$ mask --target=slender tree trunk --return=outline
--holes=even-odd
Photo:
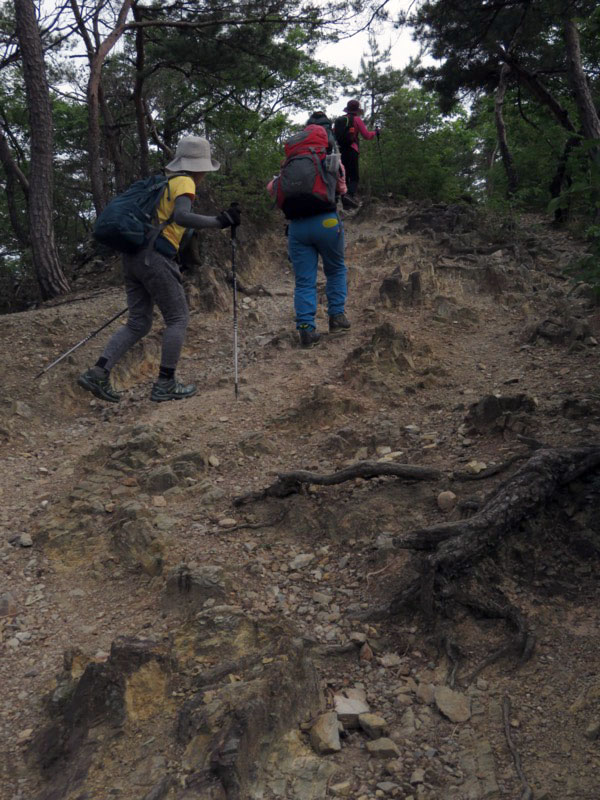
[[[579,145],[580,139],[576,137],[570,137],[567,141],[559,158],[554,176],[549,186],[550,194],[553,199],[560,196],[564,184],[570,185],[571,181],[567,174],[567,166],[571,151]],[[554,222],[558,227],[567,221],[569,214],[569,208],[557,208],[554,214]]]
[[[123,192],[129,183],[128,174],[124,164],[119,133],[109,106],[106,100],[102,82],[99,87],[99,100],[101,115],[104,124],[103,126],[104,140],[106,144],[106,150],[114,168],[115,186],[117,192]],[[107,170],[102,169],[103,179],[104,195],[107,201],[110,195],[110,186],[107,177]]]
[[[149,175],[149,157],[148,134],[146,123],[146,113],[143,94],[144,80],[145,53],[144,48],[144,31],[141,27],[136,30],[136,60],[135,64],[136,70],[136,76],[134,88],[134,101],[138,136],[140,173],[143,178]],[[142,16],[138,6],[134,4],[133,13],[135,21],[140,21]]]
[[[515,194],[518,187],[518,178],[515,167],[513,158],[508,145],[505,122],[503,116],[503,107],[507,85],[507,77],[511,70],[510,66],[503,64],[501,68],[499,82],[496,93],[494,106],[496,127],[499,147],[508,182],[507,193],[509,197]]]
[[[120,9],[115,27],[101,43],[96,35],[96,43],[93,42],[86,28],[84,20],[76,0],[70,0],[70,4],[76,19],[79,31],[86,45],[89,62],[90,71],[87,88],[88,114],[88,138],[89,172],[93,202],[96,212],[100,213],[107,203],[108,197],[103,175],[102,162],[101,101],[101,77],[104,61],[125,30],[126,19],[131,9],[133,0],[124,0]]]
[[[573,19],[567,18],[564,23],[565,40],[567,53],[567,67],[570,83],[573,91],[581,122],[583,133],[586,139],[597,141],[600,146],[600,117],[596,109],[587,77],[583,69],[580,45],[579,31]],[[594,209],[594,218],[597,223],[600,219],[600,188],[596,181],[592,183],[591,204]],[[589,152],[589,157],[596,170],[600,170],[600,147],[595,145]]]
[[[589,139],[600,140],[600,118],[596,109],[588,81],[582,65],[579,32],[573,19],[566,19],[564,25],[565,38],[567,54],[567,65],[569,78],[574,94],[581,121],[584,136]]]
[[[494,183],[492,177],[492,171],[497,154],[498,148],[497,140],[487,158],[486,192],[487,197],[490,198],[492,197],[494,190]]]
[[[43,50],[33,0],[14,0],[17,36],[21,53],[30,124],[31,160],[31,178],[36,190],[30,193],[28,208],[31,244],[34,268],[43,300],[69,292],[70,288],[61,268],[55,243],[53,224],[53,125],[50,95],[46,77]]]
[[[26,201],[28,200],[29,184],[28,180],[15,161],[3,129],[0,126],[0,161],[3,166],[6,178],[6,197],[8,213],[11,226],[19,244],[24,249],[30,248],[30,242],[28,229],[23,212],[19,209],[17,201],[17,186],[20,186]]]

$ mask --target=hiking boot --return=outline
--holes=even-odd
[[[195,384],[186,385],[179,382],[174,378],[170,379],[165,379],[159,378],[153,385],[151,393],[151,400],[155,402],[160,402],[183,399],[193,396],[197,392],[197,388]]]
[[[345,210],[353,210],[359,208],[360,204],[354,198],[347,194],[341,196],[342,205]]]
[[[298,329],[301,347],[306,348],[310,348],[315,346],[319,343],[320,335],[313,327],[307,325],[303,325]]]
[[[351,328],[351,324],[347,318],[344,313],[341,313],[329,316],[329,329],[330,333],[343,333],[347,332]]]
[[[100,367],[94,366],[79,376],[77,380],[78,385],[90,392],[99,399],[111,402],[119,402],[122,396],[115,391],[111,384],[108,371]]]

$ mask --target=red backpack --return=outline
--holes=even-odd
[[[312,216],[336,210],[335,193],[336,175],[328,172],[325,165],[328,143],[327,133],[321,125],[308,125],[305,129],[293,135],[284,145],[286,157],[276,181],[276,202],[287,218],[292,219]]]

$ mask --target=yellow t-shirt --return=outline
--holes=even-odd
[[[170,179],[168,187],[166,186],[158,206],[157,213],[159,224],[163,223],[170,218],[173,212],[176,198],[182,195],[187,195],[194,199],[196,188],[194,180],[188,176],[177,176]],[[183,227],[173,222],[164,228],[161,235],[178,251],[181,241],[186,229]]]

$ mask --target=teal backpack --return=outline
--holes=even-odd
[[[95,223],[93,235],[98,242],[122,253],[135,253],[148,244],[152,243],[163,229],[172,222],[172,217],[158,226],[156,218],[156,211],[164,191],[169,185],[170,179],[186,173],[173,173],[168,176],[156,175],[135,182],[126,191],[112,199],[100,214]]]

